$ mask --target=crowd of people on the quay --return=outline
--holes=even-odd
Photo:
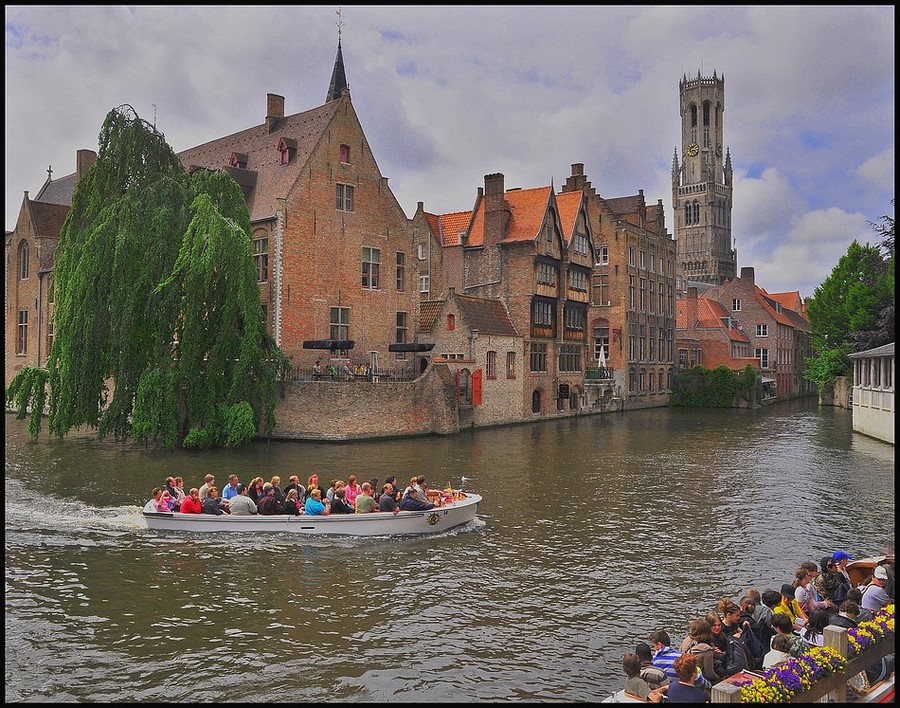
[[[386,512],[396,514],[402,511],[415,511],[428,510],[447,501],[452,495],[452,490],[429,491],[424,474],[412,476],[404,489],[392,474],[379,486],[378,477],[360,483],[356,475],[349,475],[347,480],[332,479],[327,487],[320,482],[318,473],[308,476],[305,486],[297,475],[291,475],[283,488],[280,476],[272,476],[268,482],[258,476],[244,485],[237,474],[229,474],[228,481],[220,490],[213,474],[206,474],[203,485],[185,490],[184,480],[181,476],[167,477],[163,486],[154,488],[144,510],[152,512],[223,515],[321,515]]]
[[[894,599],[894,566],[890,563],[877,564],[869,581],[862,586],[855,587],[846,568],[851,556],[842,550],[821,559],[820,564],[806,560],[795,569],[792,581],[782,584],[780,589],[748,589],[740,599],[720,598],[714,608],[690,622],[687,633],[677,645],[673,645],[671,636],[666,629],[655,629],[621,660],[625,678],[624,690],[628,697],[651,702],[709,702],[712,685],[741,672],[766,670],[806,653],[814,646],[824,646],[824,629],[830,625],[851,628],[870,618]]]

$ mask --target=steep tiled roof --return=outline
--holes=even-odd
[[[475,330],[481,333],[508,336],[517,336],[517,332],[514,326],[504,303],[500,300],[479,298],[469,296],[455,295],[461,313],[470,331]]]
[[[754,285],[755,291],[756,299],[770,315],[774,319],[779,323],[792,327],[796,326],[795,322],[786,314],[789,311],[780,307],[781,303],[777,302],[769,297],[762,288]]]
[[[795,312],[801,312],[802,302],[799,291],[795,291],[779,293],[769,293],[764,290],[769,297],[777,302],[781,303],[782,307],[786,308]]]
[[[607,198],[604,200],[607,207],[615,214],[628,214],[638,212],[643,202],[643,196],[639,194],[613,198]]]
[[[179,156],[187,170],[194,166],[221,169],[229,165],[233,152],[247,155],[247,170],[257,172],[257,180],[247,199],[251,222],[272,217],[275,212],[276,200],[287,196],[333,117],[341,101],[335,100],[311,110],[281,118],[271,133],[266,133],[266,124],[262,124],[181,152]],[[282,138],[296,140],[296,153],[289,164],[281,165],[277,147]]]
[[[574,231],[576,221],[582,201],[583,193],[580,191],[564,192],[556,195],[556,199],[562,228],[563,238],[567,244],[571,241]]]
[[[508,223],[506,241],[532,241],[539,235],[552,193],[550,186],[530,189],[506,191],[505,196],[510,205],[511,217]]]
[[[426,300],[420,302],[419,315],[418,331],[423,332],[430,332],[434,327],[437,317],[445,302],[444,300]]]
[[[462,211],[438,215],[425,213],[426,218],[434,236],[442,246],[456,246],[460,245],[459,233],[467,231],[472,212],[470,211]]]
[[[45,203],[34,201],[29,201],[29,208],[31,212],[35,233],[37,237],[45,237],[58,238],[64,221],[69,211],[70,207],[66,205]]]
[[[71,206],[72,198],[76,181],[76,172],[55,180],[47,180],[33,201],[59,205]]]

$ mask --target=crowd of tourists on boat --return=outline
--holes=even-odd
[[[224,515],[319,515],[414,511],[428,510],[450,502],[454,497],[453,489],[429,490],[424,475],[411,476],[408,486],[401,488],[394,475],[388,476],[380,487],[378,478],[373,478],[360,484],[356,475],[349,475],[347,482],[336,478],[326,487],[320,482],[318,474],[308,476],[306,485],[302,484],[298,476],[292,475],[283,488],[280,476],[273,476],[268,482],[257,476],[247,484],[241,483],[238,474],[231,474],[221,492],[216,483],[214,474],[206,474],[203,485],[185,491],[183,477],[167,477],[163,486],[154,488],[150,499],[144,507],[147,512]]]
[[[824,629],[830,625],[852,628],[894,601],[894,565],[886,562],[875,566],[871,578],[862,586],[854,585],[847,570],[851,556],[841,550],[821,559],[820,564],[810,561],[803,562],[794,572],[792,581],[784,583],[779,589],[747,589],[741,599],[720,598],[713,609],[691,621],[686,636],[676,646],[666,629],[655,629],[621,660],[625,676],[624,692],[628,698],[652,702],[709,702],[712,685],[741,672],[764,670],[779,666],[793,657],[800,657],[816,646],[824,646]]]

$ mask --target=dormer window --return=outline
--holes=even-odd
[[[289,138],[280,139],[277,147],[279,154],[279,165],[287,165],[292,161],[296,154],[296,141]]]
[[[248,157],[246,154],[235,152],[233,152],[231,156],[230,162],[230,166],[235,168],[246,169],[248,162]]]
[[[350,164],[350,147],[345,144],[340,144],[340,162],[343,164]]]

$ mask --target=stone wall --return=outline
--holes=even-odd
[[[355,440],[388,437],[458,433],[459,421],[455,395],[455,378],[446,366],[431,365],[421,377],[411,382],[377,382],[312,381],[288,383],[285,398],[277,400],[275,414],[277,423],[271,438],[301,440]]]

